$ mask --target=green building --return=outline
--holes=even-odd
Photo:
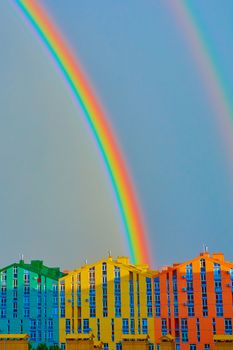
[[[22,259],[18,263],[14,263],[0,270],[0,333],[21,333],[25,333],[29,334],[32,345],[36,347],[40,343],[45,343],[48,345],[55,345],[59,343],[58,300],[58,279],[64,275],[59,268],[50,268],[44,265],[42,260],[33,260],[30,264],[26,264]]]

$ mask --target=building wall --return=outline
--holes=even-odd
[[[30,335],[30,340],[33,346],[37,346],[39,343],[44,342],[49,345],[58,344],[59,341],[58,336],[58,281],[29,270],[22,264],[14,264],[1,271],[0,276],[0,333],[26,333]]]
[[[147,268],[130,265],[127,259],[123,258],[115,261],[110,258],[98,262],[92,265],[84,265],[81,269],[73,271],[59,281],[60,285],[60,299],[59,318],[60,340],[61,344],[65,344],[66,340],[66,334],[73,333],[93,333],[96,340],[100,340],[105,344],[104,348],[111,350],[121,349],[120,345],[123,331],[130,333],[135,334],[149,334],[152,342],[154,337],[153,298],[153,290],[150,291],[150,281],[152,288],[153,283],[152,274]],[[103,307],[105,302],[107,307]],[[123,321],[125,326],[123,330]]]
[[[213,339],[213,334],[232,334],[232,320],[233,314],[232,310],[233,298],[232,290],[233,280],[233,263],[225,262],[222,254],[210,256],[206,251],[196,258],[187,262],[169,267],[154,276],[155,309],[160,307],[160,315],[157,309],[157,317],[155,317],[155,343],[159,345],[159,338],[167,332],[176,338],[177,349],[186,350],[201,350],[214,348]]]

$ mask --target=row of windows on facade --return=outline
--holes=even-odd
[[[181,318],[181,325],[179,325],[179,319],[175,319],[175,326],[176,342],[180,341],[180,333],[181,331],[182,342],[188,342],[188,331],[189,333],[188,326],[188,322],[187,318]],[[225,330],[225,334],[228,335],[232,335],[232,319],[230,318],[225,318],[224,320]],[[169,329],[166,318],[162,318],[161,321],[161,331],[162,335],[167,335],[165,334],[171,333],[171,329]],[[197,341],[200,342],[201,336],[200,324],[200,320],[198,318],[196,321],[196,331]],[[214,317],[212,320],[212,332],[214,336],[216,333],[216,321]],[[193,331],[193,329],[190,330]]]
[[[135,334],[135,320],[133,319],[123,318],[122,321],[122,334]],[[88,334],[91,330],[89,323],[89,319],[83,319],[83,326],[82,328],[82,324],[80,319],[79,322],[77,332],[80,333]],[[145,318],[141,319],[143,320],[138,319],[138,333],[141,334],[148,334],[148,320]],[[71,321],[70,319],[66,319],[66,334],[70,334],[70,333],[74,332],[74,329],[71,330]],[[112,340],[114,343],[115,339],[115,334],[114,319],[111,319],[111,328]],[[97,339],[99,340],[101,339],[100,330],[100,319],[97,319]]]

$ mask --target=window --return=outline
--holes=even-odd
[[[129,320],[127,318],[123,318],[122,321],[122,333],[124,334],[128,334],[129,332]]]
[[[66,319],[66,334],[70,334],[70,319]]]
[[[225,334],[230,335],[232,334],[232,319],[230,318],[225,318],[224,323],[225,321]]]
[[[204,350],[210,350],[210,344],[205,344],[204,346]]]
[[[134,319],[130,319],[130,330],[131,334],[135,334],[135,323]]]
[[[109,348],[108,343],[104,343],[104,350],[108,350]]]
[[[89,319],[83,319],[83,332],[84,334],[88,334],[89,332]]]
[[[115,338],[115,330],[114,319],[112,319],[111,322],[111,326],[112,338],[112,342],[114,342]]]
[[[161,323],[161,331],[162,335],[166,335],[168,333],[167,330],[167,322],[166,318],[162,318]]]
[[[223,315],[223,306],[216,306],[216,313],[218,317],[222,317]]]
[[[100,319],[97,319],[97,338],[99,342],[100,340]]]
[[[182,318],[181,320],[181,324],[182,338],[182,342],[188,342],[188,325],[187,320],[186,318]]]
[[[212,320],[212,330],[214,336],[216,333],[216,321],[214,317]]]
[[[145,318],[143,318],[142,321],[142,333],[144,334],[148,334],[148,320]]]
[[[196,344],[190,344],[190,350],[196,350]]]
[[[117,343],[116,346],[116,350],[122,350],[122,344],[121,343]]]

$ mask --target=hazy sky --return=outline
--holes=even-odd
[[[233,240],[233,174],[230,168],[224,140],[219,130],[216,116],[189,46],[175,16],[161,0],[68,0],[41,0],[78,57],[88,75],[97,94],[106,110],[125,157],[136,188],[149,234],[155,266],[194,257],[202,248],[202,243],[207,244],[211,251],[218,250],[224,251],[228,259],[233,260],[232,246]],[[47,264],[71,268],[79,266],[87,258],[90,262],[107,255],[109,248],[114,255],[127,254],[121,223],[108,178],[92,137],[65,83],[46,50],[9,0],[0,1],[0,163],[0,198],[1,266],[19,259],[19,254],[23,253],[27,259],[43,258]],[[231,0],[226,0],[224,4],[211,0],[194,0],[191,4],[230,94],[233,89],[233,59],[232,22],[233,4]]]

